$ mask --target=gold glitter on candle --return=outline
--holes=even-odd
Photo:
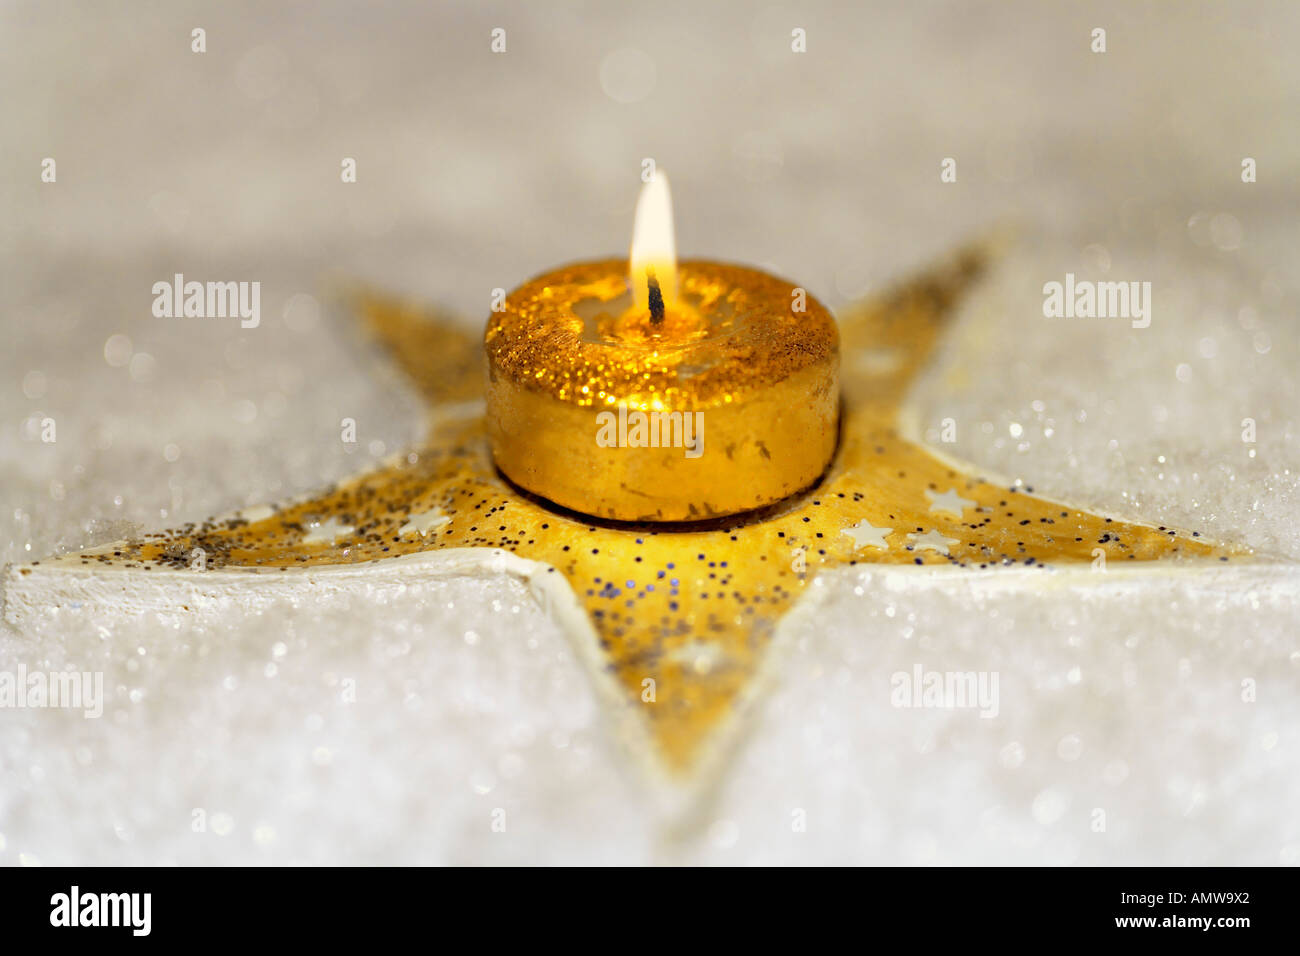
[[[485,336],[489,368],[487,395],[489,433],[497,466],[521,487],[558,504],[597,517],[629,521],[697,520],[745,511],[778,502],[808,487],[822,475],[836,447],[839,406],[837,326],[827,310],[792,284],[755,270],[709,262],[685,261],[677,271],[678,296],[657,322],[653,312],[632,304],[626,290],[627,262],[611,260],[564,267],[524,284],[507,298],[504,311],[491,316]],[[617,418],[621,436],[628,412],[682,425],[684,416],[690,443],[653,439],[653,446],[613,447],[598,439],[599,429]]]

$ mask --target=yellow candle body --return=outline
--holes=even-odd
[[[637,309],[627,287],[627,262],[607,260],[568,266],[524,283],[488,321],[485,337],[488,365],[487,410],[493,455],[499,469],[519,487],[567,508],[610,520],[671,522],[708,519],[768,506],[807,488],[825,471],[836,449],[839,410],[838,333],[829,312],[801,288],[757,270],[703,261],[680,263],[677,296],[661,322]]]

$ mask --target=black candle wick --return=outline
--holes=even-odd
[[[663,321],[665,313],[665,307],[660,285],[652,269],[647,269],[648,296],[651,322],[657,325]]]

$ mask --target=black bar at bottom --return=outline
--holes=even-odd
[[[26,941],[47,943],[75,935],[78,943],[164,941],[215,944],[284,939],[299,945],[371,944],[392,934],[423,934],[430,941],[477,934],[488,945],[517,927],[537,944],[553,932],[552,944],[593,929],[609,944],[656,945],[688,942],[685,931],[739,942],[749,937],[771,941],[773,929],[788,928],[802,934],[844,933],[864,943],[920,933],[926,946],[971,939],[974,931],[987,940],[1024,941],[1122,939],[1179,946],[1197,939],[1228,947],[1242,941],[1295,940],[1294,872],[1284,869],[1156,868],[1114,869],[927,869],[798,871],[622,870],[612,874],[573,870],[543,875],[531,870],[433,872],[421,869],[195,869],[55,868],[0,871],[0,930],[8,946]]]

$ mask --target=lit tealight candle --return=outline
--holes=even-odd
[[[577,263],[522,284],[489,319],[485,336],[488,364],[488,423],[494,458],[501,471],[521,488],[570,509],[605,518],[633,521],[688,521],[733,514],[773,504],[812,485],[828,466],[836,446],[839,404],[837,327],[827,310],[803,289],[758,270],[700,260],[677,262],[668,184],[662,173],[644,187],[638,206],[630,259]]]

